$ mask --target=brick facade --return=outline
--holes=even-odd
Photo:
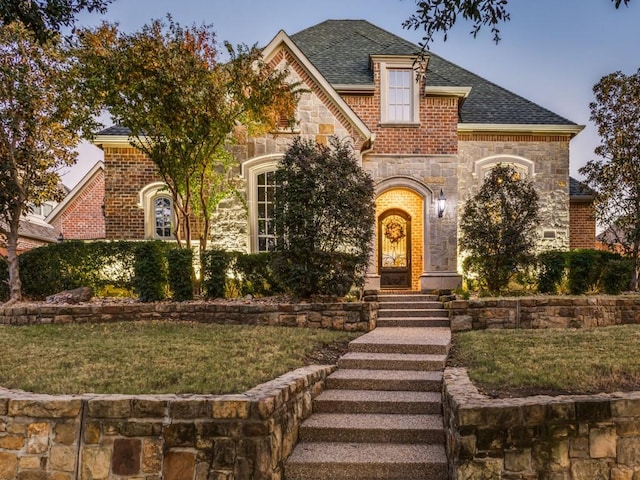
[[[65,239],[92,240],[105,238],[105,222],[103,208],[105,197],[105,179],[104,170],[100,168],[95,173],[70,200],[58,214],[49,223],[54,227],[56,238],[61,232]]]
[[[596,225],[593,206],[591,202],[570,201],[570,248],[596,248]]]
[[[151,183],[160,181],[155,165],[142,153],[133,147],[119,147],[103,146],[105,163],[105,233],[107,239],[143,239],[145,235],[145,222],[144,211],[139,205],[139,195],[142,188]]]

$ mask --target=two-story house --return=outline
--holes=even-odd
[[[268,249],[273,234],[270,218],[274,173],[294,134],[323,143],[331,136],[350,137],[361,165],[375,179],[377,219],[374,253],[367,277],[367,287],[422,290],[456,287],[460,282],[458,228],[461,206],[478,187],[487,171],[498,163],[509,163],[534,182],[541,198],[540,246],[546,248],[570,248],[570,205],[569,142],[583,128],[430,52],[417,63],[418,46],[362,20],[329,20],[292,35],[280,31],[264,49],[264,59],[274,65],[287,65],[293,78],[303,82],[306,89],[297,108],[295,132],[277,132],[252,139],[234,147],[249,209],[234,200],[224,201],[215,214],[213,244],[232,250],[256,252]],[[102,131],[93,142],[104,150],[106,238],[170,238],[171,200],[156,174],[154,165],[128,143],[128,130],[115,126]]]

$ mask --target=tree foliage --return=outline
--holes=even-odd
[[[217,204],[235,190],[231,170],[237,163],[225,147],[235,139],[234,135],[259,134],[276,128],[281,117],[292,118],[297,101],[296,84],[286,83],[288,71],[276,69],[262,61],[260,50],[241,45],[234,49],[229,43],[225,45],[229,60],[221,63],[214,31],[207,25],[184,28],[168,17],[167,24],[157,19],[132,35],[120,33],[114,25],[105,24],[96,30],[82,32],[80,56],[86,66],[88,82],[84,85],[109,111],[115,121],[132,132],[131,144],[143,152],[155,163],[158,172],[171,193],[177,215],[177,224],[173,229],[179,243],[199,238],[201,249],[206,249],[210,231],[210,217]]]
[[[594,151],[600,158],[589,161],[579,172],[585,176],[585,183],[595,191],[595,217],[601,225],[608,229],[611,247],[620,247],[623,252],[633,260],[634,270],[632,281],[632,289],[637,290],[640,265],[640,69],[635,74],[626,75],[619,71],[605,76],[594,87],[595,101],[590,104],[591,115],[590,119],[596,124],[602,142]]]
[[[18,230],[21,216],[28,213],[30,205],[40,205],[43,201],[59,199],[61,193],[58,187],[59,177],[57,170],[75,163],[77,155],[76,147],[83,132],[88,133],[95,125],[91,116],[92,112],[82,100],[77,84],[77,63],[60,43],[53,40],[40,44],[33,35],[19,23],[0,26],[0,235],[4,237],[7,245],[10,280],[11,300],[16,301],[22,297],[17,256]]]
[[[296,138],[288,150],[275,175],[277,185],[274,206],[277,257],[276,270],[281,282],[297,296],[306,297],[316,294],[345,295],[352,285],[362,283],[371,252],[371,246],[375,216],[373,181],[369,175],[361,169],[355,158],[350,144],[332,137],[330,146],[320,145],[308,140]]]
[[[75,27],[76,15],[83,11],[105,13],[108,5],[114,0],[1,0],[0,5],[0,23],[7,25],[17,21],[22,23],[35,37],[40,43],[50,40],[65,27]]]
[[[461,235],[460,244],[461,250],[469,254],[464,264],[469,272],[477,274],[491,292],[498,292],[507,285],[512,276],[522,267],[531,263],[536,240],[536,228],[539,223],[538,196],[531,181],[520,177],[519,173],[510,165],[498,164],[488,174],[476,195],[465,203],[460,223]]]
[[[403,25],[406,29],[424,29],[425,33],[422,45],[425,49],[433,39],[434,33],[443,32],[445,42],[448,33],[459,19],[472,22],[471,34],[475,37],[483,27],[490,27],[494,40],[497,44],[501,39],[500,35],[499,24],[510,20],[510,15],[507,9],[508,0],[416,0],[417,10]],[[631,0],[611,0],[617,9],[621,4],[628,5]]]

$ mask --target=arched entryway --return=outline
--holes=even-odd
[[[407,212],[400,209],[389,209],[382,213],[378,219],[378,269],[380,276],[381,288],[406,288],[410,288],[412,283],[411,268],[412,261],[411,254],[411,217]]]
[[[424,197],[413,190],[405,187],[392,187],[381,192],[376,199],[376,267],[381,289],[401,289],[420,290],[420,277],[424,271],[424,245],[425,233],[424,210]]]

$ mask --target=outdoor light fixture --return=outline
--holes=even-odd
[[[439,195],[437,199],[437,214],[438,218],[442,218],[445,210],[446,204],[446,198],[442,189],[442,187],[439,194]]]

